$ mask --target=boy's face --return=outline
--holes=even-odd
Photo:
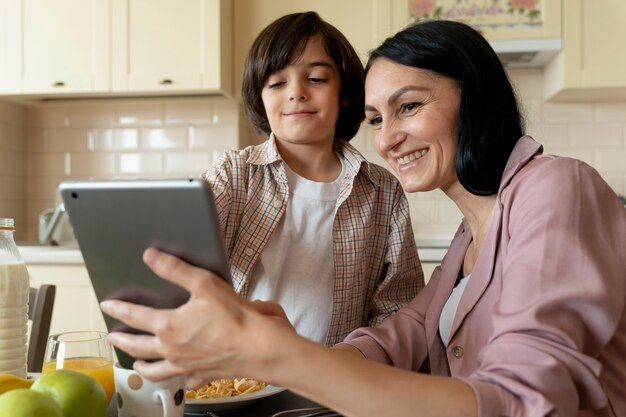
[[[340,80],[338,69],[334,61],[326,52],[320,37],[313,37],[308,42],[301,56],[295,57],[290,64],[269,76],[263,87],[262,98],[271,129],[277,141],[285,145],[292,144],[305,144],[327,146],[333,142],[340,106],[339,102]]]

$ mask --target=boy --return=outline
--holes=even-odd
[[[284,15],[264,29],[254,41],[245,63],[242,94],[247,114],[255,128],[270,136],[264,144],[228,152],[202,176],[212,185],[230,259],[235,291],[249,299],[275,300],[283,307],[300,335],[330,345],[339,342],[356,327],[377,324],[409,301],[424,284],[410,220],[407,200],[397,179],[386,170],[369,162],[348,142],[357,132],[364,117],[364,71],[357,54],[343,35],[313,12]]]

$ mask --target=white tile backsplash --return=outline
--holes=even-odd
[[[164,112],[163,103],[159,100],[149,101],[151,100],[142,100],[138,101],[132,100],[128,102],[120,101],[115,107],[115,113],[114,118],[116,123],[120,125],[159,125],[163,124]]]
[[[228,123],[229,124],[218,124],[210,126],[197,126],[189,128],[189,148],[196,150],[222,150],[224,151],[239,148],[237,129],[236,125]]]
[[[205,100],[187,100],[183,101],[177,100],[166,103],[164,109],[165,124],[213,124],[214,113],[212,103]]]
[[[94,142],[93,132],[86,128],[50,128],[47,132],[48,141],[46,150],[53,152],[85,152],[93,149],[93,140]]]
[[[106,129],[97,129],[95,132],[95,139],[94,146],[89,148],[92,150],[97,151],[137,150],[139,147],[139,134],[138,129],[132,128],[128,128],[112,129],[108,128]]]
[[[595,119],[599,121],[625,121],[626,117],[626,103],[620,102],[608,102],[606,103],[597,103],[595,107],[596,110],[595,115]]]
[[[0,102],[0,126],[11,126],[21,128],[23,128],[25,123],[26,117],[26,112],[25,108],[13,104]]]
[[[163,156],[159,153],[125,153],[118,155],[117,173],[121,175],[133,174],[137,176],[151,176],[155,175],[159,176],[163,171]]]
[[[623,124],[616,122],[608,122],[600,123],[596,122],[592,123],[575,124],[571,125],[570,134],[570,144],[575,147],[589,147],[593,148],[614,147],[622,147],[624,132]]]
[[[602,172],[610,172],[614,173],[626,171],[626,148],[617,149],[616,147],[611,149],[594,149],[594,162],[590,165],[602,167]]]
[[[172,176],[186,176],[197,177],[213,163],[212,154],[208,152],[168,152],[165,156],[165,173]]]
[[[76,102],[68,107],[68,112],[69,124],[73,127],[83,127],[87,128],[106,127],[113,125],[115,121],[114,104],[106,101],[104,102]]]
[[[18,105],[0,102],[0,217],[6,217],[15,219],[16,231],[15,236],[18,240],[27,234],[26,217],[26,189],[25,185],[26,179],[26,134],[25,130],[26,114],[26,109]]]
[[[543,107],[543,122],[567,122],[576,123],[586,121],[592,121],[594,116],[594,110],[593,103],[562,103],[544,102]]]
[[[163,149],[186,149],[188,144],[187,137],[188,129],[184,127],[164,127],[162,128],[142,128],[139,135],[141,148],[146,150]]]
[[[211,97],[81,100],[50,102],[32,108],[0,102],[0,216],[11,216],[19,220],[21,237],[36,239],[37,213],[58,203],[57,186],[63,179],[93,177],[167,177],[198,176],[227,150],[245,146],[263,139],[248,125],[241,105],[235,100]],[[541,70],[510,70],[511,76],[527,119],[527,132],[544,145],[545,152],[578,158],[595,167],[616,192],[626,195],[626,102],[603,102],[552,103],[543,101],[543,76]],[[456,230],[461,217],[459,210],[439,190],[426,193],[408,194],[414,229],[418,238],[452,235]],[[351,143],[373,162],[387,168],[386,162],[376,153],[370,128],[365,123]]]

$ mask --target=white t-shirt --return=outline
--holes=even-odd
[[[332,313],[332,306],[335,272],[334,266],[332,229],[341,182],[345,174],[345,167],[342,160],[342,172],[334,182],[326,183],[312,181],[298,175],[285,164],[289,188],[289,199],[285,213],[271,237],[253,271],[247,299],[272,300],[279,302],[299,334],[321,343],[325,341]]]
[[[439,322],[439,330],[440,336],[445,346],[447,347],[449,342],[451,330],[458,305],[471,275],[470,274],[460,280],[453,290],[442,311]]]

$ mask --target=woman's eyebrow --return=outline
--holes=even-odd
[[[388,105],[394,104],[401,96],[410,91],[416,91],[427,92],[431,90],[426,87],[416,86],[410,85],[406,86],[400,88],[390,95],[387,101]],[[366,104],[364,105],[364,111],[376,111],[376,107]]]
[[[389,105],[390,105],[397,101],[401,96],[410,91],[418,91],[425,92],[430,91],[430,89],[426,87],[417,86],[409,85],[410,86],[405,86],[400,88],[390,95],[387,101]]]

